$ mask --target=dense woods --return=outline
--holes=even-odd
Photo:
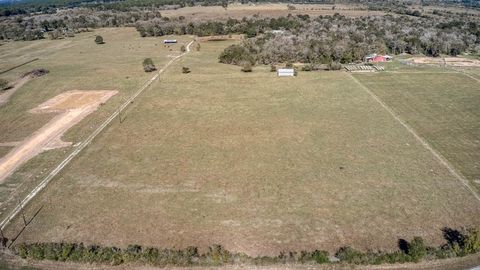
[[[348,63],[362,60],[367,53],[392,54],[398,54],[405,53],[438,56],[444,54],[455,56],[461,53],[479,54],[480,50],[480,25],[477,21],[459,20],[437,21],[431,18],[426,18],[407,16],[392,16],[392,15],[372,17],[351,18],[336,15],[320,17],[312,19],[302,16],[285,18],[280,27],[283,31],[271,31],[267,29],[277,29],[276,24],[279,20],[259,22],[257,28],[262,33],[245,40],[241,45],[244,52],[243,56],[238,56],[240,48],[233,52],[237,55],[231,59],[254,58],[256,62],[266,64],[284,62],[322,63],[327,64],[333,62]],[[236,60],[228,60],[228,48],[222,55],[220,61],[227,63],[239,64]]]

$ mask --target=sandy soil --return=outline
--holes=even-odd
[[[0,93],[0,106],[7,102],[14,93],[32,78],[31,76],[27,76],[22,78],[21,78],[16,81],[13,83],[13,87]]]
[[[466,67],[480,67],[480,62],[479,60],[463,58],[464,57],[444,57],[446,58],[438,57],[437,58],[431,57],[414,57],[410,60],[414,63],[419,64],[424,64],[445,65],[449,66]]]
[[[108,100],[111,96],[115,95],[118,91],[79,91],[75,90],[63,93],[51,99],[35,108],[30,111],[32,113],[49,113],[53,112],[60,113],[56,116],[45,125],[10,151],[7,155],[0,159],[0,184],[20,166],[33,157],[46,150],[68,146],[71,144],[61,141],[62,134],[89,114],[97,109],[100,104]]]

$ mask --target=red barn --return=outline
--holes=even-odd
[[[369,55],[365,57],[365,61],[368,62],[386,62],[391,60],[392,58],[391,56],[387,55],[380,55],[372,54],[374,55]]]

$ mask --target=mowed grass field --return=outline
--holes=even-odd
[[[48,75],[29,81],[12,96],[9,102],[0,107],[0,143],[19,142],[31,135],[55,116],[55,114],[33,114],[28,111],[60,93],[71,90],[117,90],[118,94],[112,97],[108,102],[68,131],[62,140],[75,144],[82,141],[122,103],[148,79],[154,75],[143,72],[142,62],[144,58],[151,57],[158,67],[164,65],[172,56],[180,53],[180,44],[164,47],[162,38],[141,38],[134,28],[118,28],[116,29],[102,29],[79,34],[75,37],[61,40],[43,40],[28,42],[10,42],[0,47],[0,72],[36,58],[39,60],[0,75],[0,77],[13,82],[23,74],[36,68],[44,68],[50,71]],[[37,185],[73,148],[69,147],[45,152],[28,162],[5,182],[0,185],[0,218],[4,217],[14,205]],[[95,35],[102,35],[106,44],[98,45],[94,43]],[[2,146],[0,150],[0,158],[13,148]],[[179,39],[180,43],[191,38],[184,36]]]
[[[480,224],[480,202],[456,179],[398,122],[382,107],[346,72],[302,72],[296,78],[279,78],[266,67],[256,67],[252,73],[241,73],[239,67],[218,63],[217,57],[228,42],[202,42],[200,52],[194,51],[169,68],[166,73],[133,104],[122,123],[116,121],[103,133],[41,193],[34,199],[25,212],[28,218],[40,208],[39,213],[17,239],[17,243],[40,241],[71,241],[124,247],[130,244],[159,247],[180,248],[194,245],[203,249],[212,244],[221,244],[231,251],[242,251],[252,255],[277,254],[281,251],[323,249],[333,251],[341,246],[349,245],[362,249],[396,249],[398,239],[422,235],[431,245],[442,243],[442,227],[476,226]],[[14,235],[23,227],[20,217],[7,230],[7,235]],[[181,74],[182,65],[191,67],[191,74]]]
[[[356,75],[357,78],[377,95],[436,149],[459,171],[480,190],[480,82],[460,73],[429,73],[425,74],[413,73],[383,73],[372,75]]]

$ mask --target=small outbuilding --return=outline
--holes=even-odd
[[[281,77],[286,76],[295,76],[295,72],[294,69],[289,69],[286,68],[282,69],[278,69],[277,71],[277,75]]]
[[[387,62],[392,60],[394,58],[388,55],[383,55],[371,54],[366,56],[365,55],[364,61],[367,62]]]
[[[168,44],[177,43],[177,40],[171,39],[167,39],[163,41],[164,44]]]

